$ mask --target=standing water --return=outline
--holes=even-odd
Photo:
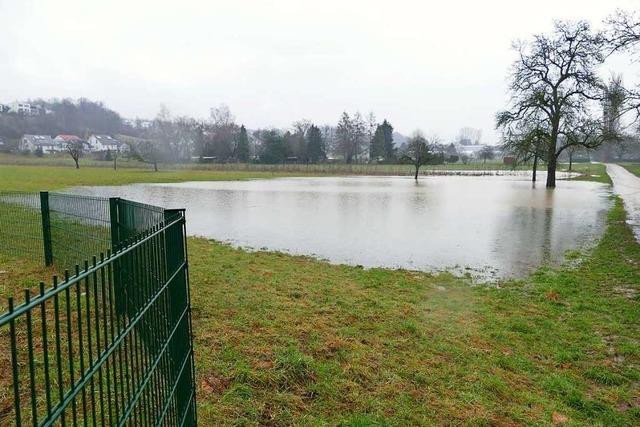
[[[522,276],[543,262],[559,263],[567,250],[581,248],[594,242],[603,230],[609,203],[607,186],[590,182],[562,181],[555,190],[546,190],[542,184],[535,186],[524,177],[449,177],[425,177],[418,182],[404,177],[359,177],[295,178],[241,181],[189,182],[174,184],[140,184],[115,187],[85,187],[73,189],[73,193],[100,196],[117,196],[161,206],[186,208],[189,234],[211,238],[245,248],[276,250],[319,257],[336,263],[433,271],[448,269],[460,273],[469,272],[477,276]]]

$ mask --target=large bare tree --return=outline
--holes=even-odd
[[[546,186],[552,189],[556,184],[556,173],[558,158],[565,149],[574,146],[582,146],[588,148],[595,148],[602,143],[602,120],[591,118],[592,107],[601,100],[603,85],[596,72],[596,68],[604,59],[604,38],[599,34],[592,31],[588,23],[583,21],[575,22],[557,21],[550,35],[536,35],[530,42],[519,42],[514,45],[518,52],[518,58],[514,63],[510,81],[511,102],[508,109],[497,114],[497,126],[506,134],[526,121],[540,121],[545,132],[544,148],[547,165],[547,177]]]

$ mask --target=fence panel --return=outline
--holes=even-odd
[[[50,220],[53,261],[59,270],[72,269],[75,264],[89,257],[106,251],[111,248],[109,199],[57,193],[49,193],[49,216]]]
[[[54,278],[52,287],[46,290],[43,283],[37,296],[25,291],[24,302],[16,307],[14,299],[9,299],[8,312],[0,316],[0,339],[9,351],[1,351],[0,369],[9,374],[0,378],[0,425],[36,425],[45,426],[57,424],[116,425],[196,425],[194,377],[184,211],[166,211],[167,221],[153,226],[126,241],[113,255],[108,253],[76,267],[60,281]],[[124,307],[122,314],[115,311],[118,299]],[[122,294],[117,294],[116,279],[122,282]]]
[[[2,254],[14,257],[28,257],[44,263],[44,255],[40,198],[38,193],[4,191],[0,192],[0,245],[2,249]]]

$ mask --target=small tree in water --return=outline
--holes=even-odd
[[[437,143],[437,139],[432,137],[429,141],[420,131],[416,131],[412,137],[408,140],[406,149],[401,158],[401,159],[411,163],[415,169],[414,179],[418,181],[419,170],[421,166],[427,164],[432,159],[433,155],[432,149],[433,145]]]

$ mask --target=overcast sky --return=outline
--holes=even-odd
[[[225,102],[239,121],[251,128],[271,126],[286,127],[299,118],[309,118],[319,124],[336,123],[342,111],[374,112],[378,118],[388,118],[397,130],[407,135],[417,128],[438,134],[444,141],[454,137],[463,125],[483,129],[483,142],[495,144],[497,136],[493,128],[494,113],[506,104],[506,76],[514,56],[511,41],[550,30],[553,18],[586,19],[597,25],[616,8],[640,9],[640,0],[428,1],[281,0],[277,1],[153,0],[0,0],[0,103],[39,97],[83,97],[99,100],[126,117],[154,118],[162,102],[176,115],[208,116],[209,108]],[[638,76],[640,67],[620,61],[626,81]]]

